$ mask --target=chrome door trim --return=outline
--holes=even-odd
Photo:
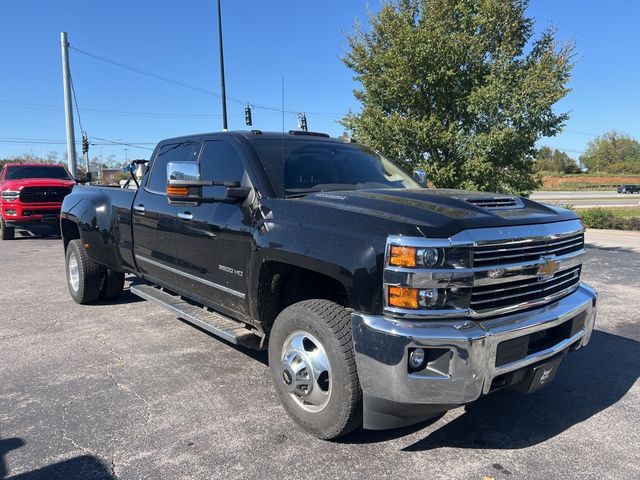
[[[140,255],[135,255],[136,260],[142,261],[155,266],[198,282],[225,292],[243,299],[245,298],[245,294],[243,293],[198,277],[148,258]]]

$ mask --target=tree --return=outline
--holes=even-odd
[[[573,45],[557,43],[554,31],[549,29],[532,41],[534,20],[524,16],[528,0],[386,0],[378,14],[369,14],[370,30],[360,27],[348,38],[350,49],[343,61],[353,71],[362,88],[353,92],[362,105],[361,113],[349,113],[341,122],[355,138],[401,161],[409,168],[423,167],[436,186],[512,192],[528,192],[538,185],[532,174],[535,143],[540,137],[558,134],[568,117],[567,113],[555,113],[552,106],[567,94],[572,65]]]
[[[610,131],[596,138],[589,143],[586,151],[580,158],[580,162],[589,169],[589,173],[619,173],[640,174],[640,142],[629,136],[615,131]]]
[[[564,152],[557,149],[553,149],[547,146],[543,146],[538,151],[535,161],[534,170],[537,172],[559,173],[570,174],[580,173],[581,170],[575,160],[570,157]]]
[[[32,153],[25,153],[21,155],[16,155],[0,160],[0,169],[4,164],[11,163],[61,163],[57,157],[57,152],[52,151],[47,153],[46,157],[41,157],[36,155]]]

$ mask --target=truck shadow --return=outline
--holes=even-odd
[[[494,449],[522,449],[544,442],[615,404],[627,393],[640,376],[640,342],[600,331],[594,331],[590,343],[585,349],[568,355],[561,366],[555,381],[543,390],[527,396],[508,390],[495,393],[464,407],[464,413],[423,438],[402,449],[409,452],[428,450],[446,447]],[[431,421],[410,427],[383,432],[357,431],[342,440],[346,443],[377,443],[413,433],[435,422]]]
[[[53,227],[49,225],[38,225],[27,228],[16,228],[14,240],[30,240],[34,239],[47,240],[60,240],[61,237],[58,231]]]
[[[50,480],[54,479],[75,480],[116,480],[110,469],[98,458],[92,455],[84,455],[49,465],[39,469],[7,477],[8,469],[6,465],[5,457],[10,451],[18,449],[27,443],[21,438],[10,438],[8,439],[0,440],[0,480]]]
[[[633,248],[621,246],[607,246],[592,244],[585,240],[585,246],[588,255],[591,250],[595,250],[608,252],[615,253],[637,253],[637,250]]]

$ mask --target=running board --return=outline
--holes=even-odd
[[[255,348],[259,348],[261,337],[252,330],[246,328],[244,324],[219,314],[188,303],[179,296],[168,293],[155,286],[142,284],[129,287],[132,293],[146,300],[153,302],[174,313],[179,317],[196,326],[231,343]]]

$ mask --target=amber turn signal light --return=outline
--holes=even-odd
[[[168,185],[170,186],[167,186],[166,192],[168,196],[188,196],[189,194],[189,188],[185,186],[174,186]]]
[[[418,289],[400,287],[390,286],[389,289],[389,296],[388,300],[389,306],[401,308],[418,309]]]
[[[390,265],[396,266],[409,267],[416,267],[416,248],[412,247],[396,246],[391,246],[390,251],[390,256],[389,261]]]

